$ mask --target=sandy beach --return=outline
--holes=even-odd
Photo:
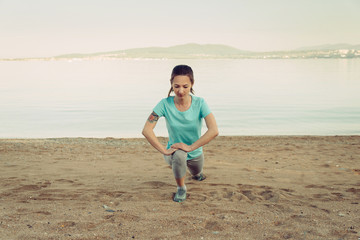
[[[175,181],[161,154],[152,148],[145,139],[117,139],[111,138],[99,139],[77,138],[42,139],[0,139],[0,240],[17,239],[352,239],[360,239],[360,136],[286,136],[226,137],[220,136],[204,147],[206,181],[198,182],[187,177],[188,199],[182,203],[173,202],[172,197],[176,190]]]

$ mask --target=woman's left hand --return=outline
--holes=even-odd
[[[186,152],[191,152],[192,150],[190,146],[183,143],[176,143],[172,145],[171,148],[176,149],[180,149]]]

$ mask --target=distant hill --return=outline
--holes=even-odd
[[[224,45],[216,44],[208,44],[202,45],[200,44],[190,43],[188,44],[180,45],[169,47],[158,47],[138,48],[123,50],[107,52],[103,52],[88,54],[70,54],[57,56],[54,58],[74,58],[106,56],[126,58],[126,57],[131,58],[141,57],[142,58],[235,58],[240,57],[251,54],[253,52],[240,50],[236,48]]]
[[[55,57],[41,58],[0,59],[0,61],[14,61],[33,60],[40,59],[45,60],[84,59],[152,59],[301,59],[324,58],[360,58],[360,45],[342,44],[330,44],[314,46],[304,47],[288,51],[252,52],[238,49],[230,46],[218,44],[203,44],[190,43],[186,44],[167,47],[158,47],[136,48],[115,51],[91,53],[87,54],[76,53],[56,56]]]
[[[293,50],[296,51],[314,51],[319,50],[317,51],[326,50],[339,50],[343,49],[360,50],[360,45],[354,45],[342,43],[340,44],[329,44],[313,46],[303,47]]]

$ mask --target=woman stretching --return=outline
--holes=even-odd
[[[167,98],[162,99],[155,107],[146,122],[142,133],[153,147],[163,154],[166,162],[171,166],[177,185],[177,191],[173,200],[180,203],[186,199],[186,189],[185,180],[186,170],[188,167],[193,179],[200,181],[204,180],[203,168],[204,158],[202,146],[208,143],[218,135],[218,130],[215,118],[204,99],[193,95],[194,78],[192,68],[186,65],[179,65],[174,67],[170,78],[171,88]],[[165,117],[169,136],[169,140],[166,147],[161,144],[153,131],[160,117]],[[206,134],[201,136],[202,120],[204,117],[207,128]],[[169,96],[173,91],[176,96]]]

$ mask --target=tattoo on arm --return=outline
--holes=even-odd
[[[155,112],[152,112],[148,119],[149,122],[152,123],[158,121],[159,117]]]

